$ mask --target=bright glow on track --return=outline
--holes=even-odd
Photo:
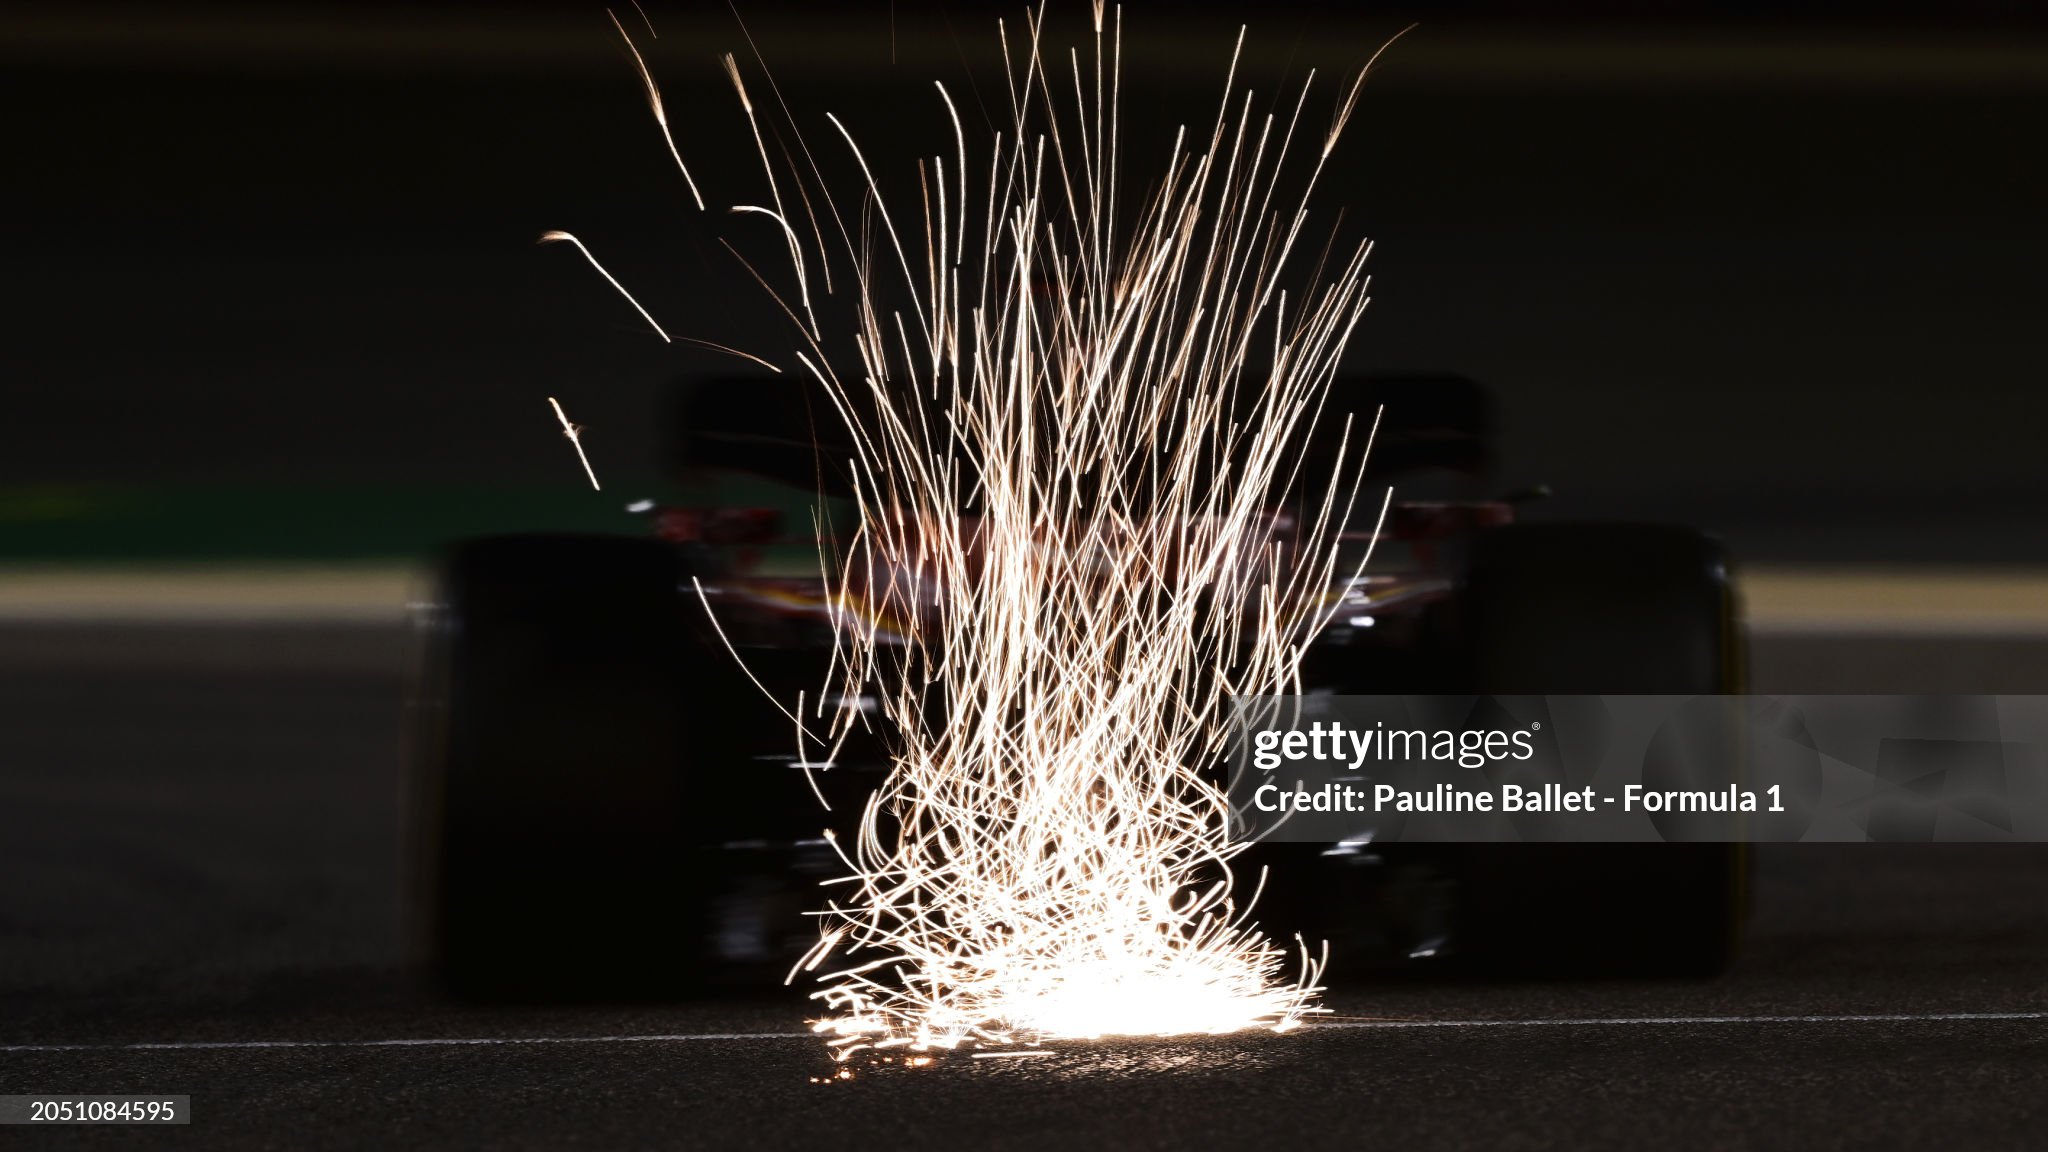
[[[1305,1031],[1641,1026],[1646,1027],[1689,1026],[1881,1025],[1931,1025],[1958,1023],[2018,1023],[2048,1021],[2048,1011],[1979,1012],[1877,1013],[1498,1019],[1413,1019],[1323,1020],[1307,1024]],[[687,1033],[525,1037],[452,1037],[347,1039],[303,1039],[105,1043],[35,1043],[0,1045],[0,1053],[253,1050],[307,1048],[396,1048],[581,1044],[641,1044],[796,1040],[812,1038],[810,1032]],[[1058,1055],[1056,1049],[1041,1054]]]

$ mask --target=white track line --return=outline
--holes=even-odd
[[[781,1033],[639,1034],[552,1037],[400,1038],[356,1040],[271,1040],[56,1044],[25,1044],[0,1046],[0,1053],[32,1052],[157,1051],[330,1048],[501,1046],[569,1044],[637,1044],[704,1041],[815,1039],[817,1034],[809,1032]]]
[[[1431,1020],[1425,1019],[1376,1019],[1323,1021],[1308,1025],[1304,1030],[1468,1029],[1534,1027],[1932,1023],[2048,1021],[2048,1011],[1987,1012],[1709,1016]],[[190,1051],[276,1049],[501,1046],[567,1044],[639,1044],[684,1042],[815,1039],[816,1032],[778,1032],[772,1033],[653,1034],[546,1037],[411,1038],[355,1040],[276,1040],[0,1045],[0,1053],[142,1051]],[[1018,1050],[1005,1055],[1028,1054]]]
[[[1959,1012],[1915,1014],[1846,1014],[1576,1018],[1505,1019],[1488,1020],[1323,1020],[1308,1026],[1313,1029],[1377,1029],[1616,1026],[1878,1023],[1923,1023],[2048,1020],[2048,1012]]]

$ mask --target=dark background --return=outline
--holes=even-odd
[[[532,243],[546,228],[577,232],[673,331],[788,359],[787,334],[711,237],[737,225],[692,209],[601,4],[0,4],[0,889],[0,1091],[191,1093],[204,1147],[1215,1146],[2033,1146],[2048,1121],[2048,854],[2041,845],[1761,845],[1752,920],[1735,968],[1717,981],[1351,985],[1328,999],[1348,1030],[1077,1045],[1042,1061],[968,1060],[826,1088],[823,1047],[797,1030],[805,990],[651,1007],[477,1009],[422,996],[402,923],[401,746],[414,651],[401,590],[409,565],[453,535],[518,527],[624,527],[620,504],[657,486],[661,402],[681,377],[729,371],[724,358],[660,343],[571,249]],[[2036,568],[2048,560],[2048,455],[2041,452],[2048,21],[2037,4],[1863,4],[1854,20],[1778,3],[1168,4],[1126,10],[1127,170],[1157,166],[1175,122],[1211,122],[1236,25],[1252,21],[1243,76],[1265,104],[1317,65],[1323,93],[1410,19],[1421,20],[1367,87],[1314,216],[1376,237],[1374,299],[1346,367],[1471,372],[1499,392],[1505,486],[1550,481],[1552,514],[1686,519],[1724,532],[1748,561],[1755,692],[2031,692],[2048,683]],[[949,81],[973,135],[998,73],[993,19],[1022,5],[745,2],[742,10],[802,124],[823,151],[838,111],[886,172],[952,142],[929,80]],[[662,35],[642,42],[666,89],[678,143],[714,205],[762,199],[751,145],[716,56],[746,43],[723,5],[644,0]],[[1800,614],[1910,579],[1913,564],[1979,568],[1902,611],[1880,596],[1817,628]],[[1788,561],[1826,562],[1805,600],[1760,614],[1756,590]],[[592,494],[545,404],[557,395],[580,423],[606,491]],[[1082,38],[1086,4],[1061,0],[1048,43]],[[245,561],[322,560],[297,574]],[[196,608],[173,593],[215,580]]]
[[[435,534],[490,522],[494,492],[522,516],[588,516],[579,475],[543,399],[560,396],[620,494],[654,473],[657,399],[679,374],[724,372],[734,361],[658,341],[570,249],[532,244],[544,228],[576,231],[674,332],[730,342],[788,363],[791,343],[752,284],[711,240],[717,205],[766,199],[718,54],[746,44],[723,5],[651,3],[654,39],[623,9],[665,87],[678,142],[715,209],[709,222],[690,207],[602,5],[37,5],[0,10],[0,96],[9,232],[0,286],[0,538],[14,557],[199,552],[405,552]],[[1132,5],[1126,10],[1126,171],[1148,176],[1174,122],[1210,123],[1238,18],[1252,19],[1244,76],[1264,103],[1316,65],[1323,93],[1410,18],[1422,20],[1369,84],[1314,217],[1376,238],[1373,303],[1346,366],[1469,372],[1498,389],[1505,432],[1504,483],[1551,482],[1558,513],[1687,519],[1724,531],[1749,559],[1995,562],[2048,560],[2048,455],[2040,451],[2048,225],[2042,211],[2048,27],[2028,5],[1877,5],[1852,22],[1772,5],[1461,5]],[[748,3],[741,11],[815,146],[836,145],[823,113],[839,112],[885,171],[953,145],[930,79],[952,81],[975,142],[978,100],[998,99],[995,16],[1020,24],[1020,5]],[[467,494],[412,535],[376,527],[453,490]],[[1084,40],[1086,5],[1055,6],[1049,44]],[[318,529],[291,528],[293,504],[317,508]]]

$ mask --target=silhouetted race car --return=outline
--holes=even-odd
[[[843,868],[820,832],[832,820],[843,835],[889,764],[884,742],[859,733],[814,778],[833,805],[824,812],[797,758],[794,728],[767,698],[820,700],[834,635],[812,517],[853,514],[828,461],[845,458],[799,391],[775,380],[713,381],[684,389],[671,427],[687,502],[645,507],[646,534],[477,538],[454,546],[443,565],[413,712],[414,903],[429,964],[445,987],[465,997],[558,999],[662,996],[781,977],[815,938],[820,883]],[[1347,604],[1304,661],[1304,688],[1341,693],[1729,693],[1742,691],[1744,653],[1724,553],[1694,530],[1653,524],[1516,523],[1517,499],[1473,499],[1491,481],[1491,407],[1483,390],[1457,376],[1340,379],[1331,406],[1363,413],[1386,405],[1369,475],[1406,491],[1449,491],[1453,499],[1395,502],[1366,574],[1330,592]],[[1255,918],[1272,933],[1332,941],[1336,976],[1367,971],[1478,972],[1500,975],[1711,974],[1729,963],[1737,942],[1744,884],[1740,846],[1724,844],[1393,844],[1371,846],[1257,844],[1238,867],[1269,869]],[[825,707],[871,710],[873,699],[826,697]]]

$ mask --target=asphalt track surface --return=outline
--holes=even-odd
[[[1403,982],[1336,989],[1327,1023],[1295,1034],[1059,1045],[1043,1056],[943,1056],[924,1068],[854,1062],[846,1081],[803,1029],[800,994],[639,1008],[481,1009],[444,1004],[418,993],[402,967],[396,803],[400,677],[378,657],[389,645],[345,632],[28,634],[12,630],[0,648],[0,1092],[191,1093],[193,1124],[154,1132],[77,1128],[0,1134],[7,1144],[242,1147],[1306,1147],[2040,1147],[2048,1121],[2048,846],[1772,846],[1762,850],[1749,948],[1732,974],[1714,982],[1487,985]],[[1877,690],[1871,669],[1924,674],[1927,654],[1811,638],[1759,645],[1759,689]],[[2038,690],[2039,642],[1948,657],[1967,689]]]

